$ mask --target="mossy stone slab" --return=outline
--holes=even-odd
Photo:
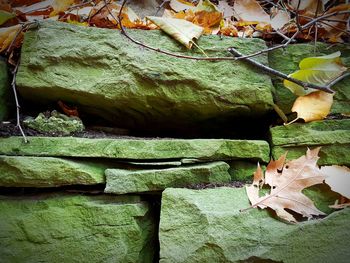
[[[163,192],[159,233],[160,245],[160,262],[184,262],[188,263],[195,262],[302,262],[310,263],[317,262],[348,262],[350,255],[348,247],[350,231],[349,219],[350,215],[350,209],[345,209],[331,214],[323,219],[313,220],[295,224],[289,224],[276,219],[266,210],[253,209],[243,212],[239,210],[249,207],[249,201],[244,188],[221,188],[198,190],[168,188]]]
[[[44,156],[59,157],[100,157],[120,159],[138,159],[145,160],[195,158],[207,160],[230,160],[234,159],[241,160],[247,159],[265,162],[269,162],[269,146],[266,141],[254,140],[237,140],[215,139],[121,139],[93,139],[73,137],[29,137],[29,143],[24,143],[22,137],[11,137],[7,138],[0,138],[0,154],[5,155]]]
[[[42,103],[56,102],[60,100],[72,103],[78,106],[80,111],[92,113],[126,128],[142,128],[147,129],[157,124],[157,128],[166,127],[176,128],[180,125],[194,125],[199,122],[238,117],[261,116],[272,110],[272,83],[269,76],[250,66],[239,61],[199,61],[172,57],[145,49],[131,42],[117,30],[77,26],[59,22],[48,21],[40,23],[38,28],[26,33],[21,55],[21,62],[17,76],[17,84],[19,92],[24,98]],[[200,37],[198,44],[208,56],[231,56],[227,49],[232,46],[238,48],[243,53],[251,53],[266,48],[265,42],[259,39],[242,39],[212,35]],[[154,47],[184,55],[204,56],[197,48],[189,50],[160,30],[128,30],[129,34],[139,41]],[[267,56],[260,56],[259,61],[267,64]]]
[[[200,164],[180,167],[164,169],[138,170],[107,169],[105,172],[106,178],[106,184],[105,193],[121,194],[144,192],[160,191],[170,187],[185,187],[190,185],[212,183],[226,183],[230,182],[230,174],[228,173],[229,165],[224,162],[212,162],[214,163]]]
[[[271,139],[272,156],[275,160],[281,155],[288,151],[287,159],[291,160],[300,157],[306,153],[307,148],[322,147],[319,154],[320,158],[318,162],[319,165],[350,165],[350,119],[344,119],[342,120],[330,120],[318,121],[307,123],[296,123],[286,126],[277,126],[270,129]]]
[[[47,157],[12,156],[6,156],[0,155],[0,186],[11,187],[55,187],[67,185],[92,185],[105,183],[104,171],[108,168],[108,165],[94,161],[88,161],[67,159],[63,158]]]
[[[2,262],[25,262],[29,263],[46,262],[60,263],[65,262],[153,262],[154,250],[152,241],[154,237],[155,223],[149,215],[149,205],[135,196],[120,197],[101,195],[93,196],[58,194],[48,194],[46,195],[0,196],[0,253]]]

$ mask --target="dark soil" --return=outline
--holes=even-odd
[[[205,189],[209,189],[213,188],[222,187],[241,188],[244,187],[245,183],[246,182],[238,181],[233,181],[229,183],[212,183],[204,184],[206,183],[192,185],[188,186],[185,187],[185,188],[197,190]]]

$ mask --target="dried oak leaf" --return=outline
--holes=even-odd
[[[285,159],[285,155],[275,162],[273,160],[272,164],[268,165],[266,173],[268,176],[266,183],[270,185],[271,189],[269,194],[261,197],[259,195],[259,183],[262,179],[262,173],[259,166],[254,176],[254,181],[252,185],[246,187],[247,193],[252,207],[258,207],[263,209],[268,207],[274,210],[279,217],[289,222],[297,222],[293,215],[285,209],[293,211],[300,214],[304,217],[310,218],[314,215],[325,215],[322,211],[318,210],[310,199],[302,193],[302,190],[313,185],[323,183],[326,176],[322,174],[316,163],[319,158],[318,155],[320,148],[316,148],[312,150],[307,149],[307,154],[295,160],[290,161],[283,165],[282,163]]]

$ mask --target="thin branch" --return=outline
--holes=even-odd
[[[183,55],[159,49],[159,48],[152,47],[132,38],[126,31],[125,27],[122,24],[122,11],[124,8],[127,1],[128,0],[124,0],[121,7],[117,18],[114,15],[108,7],[107,5],[107,8],[109,13],[112,17],[119,25],[121,29],[122,34],[126,37],[131,41],[136,44],[143,47],[160,53],[174,57],[188,59],[196,60],[217,61],[229,60],[233,61],[237,60],[237,58],[231,57],[203,57],[191,56]],[[106,0],[103,1],[106,2]]]
[[[305,89],[312,88],[310,89],[315,89],[324,91],[328,93],[334,93],[334,92],[328,85],[326,86],[321,86],[310,83],[307,83],[297,79],[292,78],[285,74],[279,71],[275,70],[256,61],[252,59],[248,58],[244,58],[245,61],[254,66],[268,73],[268,74],[276,76],[287,80],[297,84],[301,86]],[[240,53],[240,52],[233,48],[229,48],[228,51],[237,57],[241,57],[244,55]]]
[[[16,88],[16,76],[20,60],[19,59],[13,71],[12,72],[13,75],[11,84],[15,100],[16,106],[16,111],[17,123],[16,125],[19,129],[25,143],[29,143],[28,142],[27,138],[21,126],[20,119],[20,105],[19,105],[17,93]]]

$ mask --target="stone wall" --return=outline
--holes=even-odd
[[[210,139],[204,139],[199,135],[193,139],[114,136],[105,138],[87,138],[76,136],[53,137],[43,136],[29,137],[29,143],[24,143],[21,136],[0,137],[0,262],[240,262],[347,262],[350,256],[348,248],[349,224],[349,209],[335,211],[328,206],[340,197],[326,187],[314,187],[304,192],[315,201],[317,208],[326,213],[327,217],[292,225],[280,221],[270,211],[254,209],[239,212],[250,205],[243,186],[247,181],[251,181],[258,162],[264,169],[271,158],[277,158],[287,150],[289,160],[304,155],[307,148],[321,147],[319,165],[350,165],[350,123],[348,118],[276,126],[266,129],[275,120],[271,118],[273,98],[281,108],[288,107],[288,96],[278,80],[271,81],[270,77],[240,62],[199,62],[166,57],[128,43],[118,31],[82,27],[45,21],[38,29],[26,33],[17,80],[17,86],[24,102],[45,105],[61,100],[77,105],[83,116],[105,119],[115,126],[146,131],[160,129],[194,128],[198,131],[209,126],[214,130],[232,129],[227,137],[217,139],[221,133],[211,133]],[[200,41],[200,45],[208,55],[228,55],[223,50],[234,45],[243,53],[250,53],[265,47],[265,42],[255,39],[237,39],[205,35]],[[268,56],[258,56],[259,61],[284,71],[293,71],[296,63],[311,47],[303,44],[291,46],[287,56],[276,51]],[[180,53],[188,52],[160,31],[131,31],[132,35],[142,41]],[[349,106],[348,79],[338,85],[334,113],[344,112]],[[9,88],[6,81],[0,83],[0,101],[8,101],[3,94],[8,92]],[[8,80],[5,64],[0,63],[0,79]],[[7,107],[0,107],[0,120],[5,118]],[[342,47],[347,64],[349,59],[348,47]],[[261,127],[254,119],[266,124]]]

